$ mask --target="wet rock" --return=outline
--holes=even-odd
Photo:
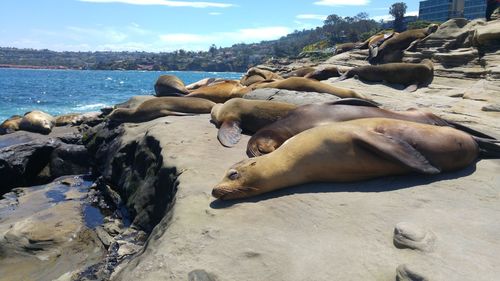
[[[97,226],[95,229],[95,231],[101,242],[107,247],[109,247],[114,241],[113,237],[102,227],[101,226]]]
[[[396,268],[396,280],[399,281],[430,281],[430,279],[418,273],[411,269],[408,265],[404,264],[401,265]]]
[[[59,179],[47,185],[20,189],[22,193],[17,192],[17,203],[14,207],[9,200],[0,200],[0,270],[2,274],[0,279],[7,280],[54,280],[64,276],[69,277],[75,269],[83,268],[98,262],[104,256],[104,250],[101,243],[94,232],[85,225],[82,208],[85,204],[86,191],[90,183],[81,178],[71,178]]]
[[[244,96],[245,99],[264,100],[271,100],[275,101],[286,102],[298,105],[301,105],[313,103],[321,103],[335,101],[340,99],[340,98],[329,94],[309,92],[304,92],[285,90],[279,89],[268,88],[264,89],[258,89],[253,91],[249,93]]]
[[[91,158],[87,150],[83,145],[77,145],[60,143],[54,150],[51,155],[51,158],[49,163],[50,173],[51,178],[59,177],[64,175],[79,174],[88,174],[92,165]]]
[[[397,224],[394,230],[394,234],[393,241],[395,246],[399,248],[407,248],[419,250],[426,252],[432,251],[433,250],[436,237],[431,231],[426,230],[419,226],[406,222],[402,222]]]

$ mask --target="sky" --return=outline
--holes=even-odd
[[[188,50],[207,50],[213,43],[218,47],[227,47],[237,43],[251,43],[276,39],[297,30],[308,29],[323,25],[323,21],[327,15],[353,16],[360,12],[367,12],[375,20],[390,19],[388,12],[390,5],[402,0],[236,0],[177,1],[163,0],[0,0],[0,47],[7,47],[46,49],[60,51],[132,51],[165,52],[181,49]],[[419,1],[403,1],[408,5],[407,14],[417,15]]]

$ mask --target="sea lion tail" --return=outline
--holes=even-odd
[[[482,139],[486,139],[493,140],[497,141],[496,138],[476,130],[458,123],[452,121],[446,120],[444,121],[450,126],[461,131],[463,131],[473,136],[474,137],[478,137]]]
[[[500,143],[500,141],[499,140],[495,140],[482,138],[474,136],[473,137],[473,138],[476,142],[478,144],[480,155],[481,158],[486,159],[500,159],[500,145],[497,144]]]

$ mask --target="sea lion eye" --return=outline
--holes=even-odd
[[[228,174],[228,178],[232,180],[235,180],[239,178],[239,174],[238,171],[237,171],[233,169],[232,169],[230,170],[229,170]]]

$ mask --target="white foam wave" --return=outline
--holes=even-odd
[[[99,109],[105,107],[107,107],[107,105],[103,103],[95,103],[97,104],[80,105],[78,105],[74,108],[72,109],[77,110],[84,110]]]

